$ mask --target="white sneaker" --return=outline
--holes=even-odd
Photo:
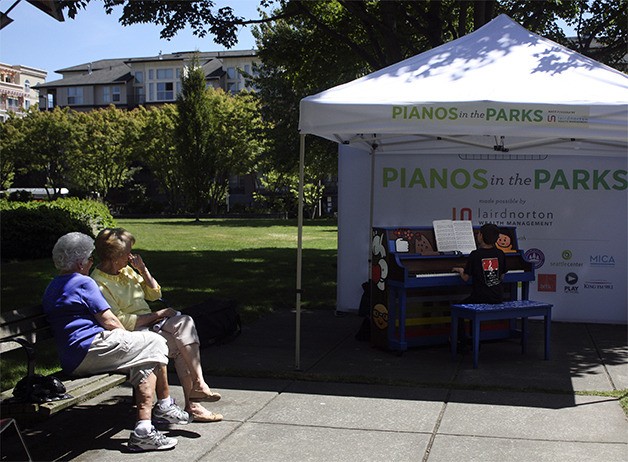
[[[162,409],[159,405],[155,405],[152,411],[152,419],[154,423],[161,424],[167,423],[174,424],[187,424],[192,420],[189,414],[181,408],[172,400],[172,404],[165,409]]]
[[[153,426],[151,432],[145,436],[138,436],[135,432],[131,432],[128,444],[129,450],[134,452],[160,450],[165,450],[173,448],[177,445],[178,441],[177,439],[168,437],[158,431]]]

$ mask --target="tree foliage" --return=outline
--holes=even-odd
[[[141,125],[135,112],[123,110],[111,105],[106,108],[78,114],[78,133],[77,140],[80,146],[80,155],[76,155],[71,159],[73,172],[72,179],[72,184],[83,191],[94,192],[106,200],[111,189],[122,187],[131,177],[137,168],[132,166],[136,158],[136,151],[140,134]]]
[[[260,135],[264,130],[255,95],[244,92],[234,95],[210,88],[206,88],[204,71],[192,62],[182,79],[182,91],[177,100],[178,118],[175,130],[176,145],[183,192],[188,203],[196,213],[197,219],[208,203],[212,213],[217,213],[226,200],[229,175],[251,173],[256,165],[257,158],[264,149],[263,139]]]
[[[626,0],[432,0],[364,1],[340,0],[315,1],[295,0],[260,0],[260,10],[273,12],[256,18],[248,18],[237,14],[237,5],[218,8],[214,0],[167,1],[131,0],[105,0],[101,3],[110,15],[116,7],[123,7],[119,20],[122,25],[151,23],[162,26],[161,38],[169,39],[188,26],[198,37],[212,36],[215,42],[230,48],[237,44],[237,35],[240,28],[253,25],[271,24],[282,20],[307,23],[318,36],[325,35],[339,46],[351,49],[356,58],[377,69],[461,36],[481,26],[499,14],[506,13],[528,29],[560,42],[612,66],[617,64],[625,53],[627,42],[626,30],[628,26]],[[71,19],[87,6],[91,0],[63,0],[61,4]],[[577,41],[567,41],[556,20],[561,20],[576,29]]]
[[[183,182],[183,174],[178,167],[178,160],[175,139],[175,130],[178,118],[177,106],[173,104],[166,104],[160,107],[147,109],[141,107],[137,112],[142,121],[142,131],[140,137],[138,155],[142,162],[147,165],[156,178],[161,189],[167,196],[171,211],[177,211],[184,210],[184,199],[180,186]]]
[[[17,117],[14,113],[10,113],[9,119],[4,123],[0,123],[0,189],[5,190],[11,187],[19,164],[20,153],[19,148],[25,140],[25,134],[23,129],[24,119]]]
[[[187,70],[182,77],[182,90],[177,99],[178,118],[175,130],[176,150],[178,157],[178,163],[182,178],[181,188],[186,199],[195,212],[198,220],[205,204],[209,201],[212,188],[212,184],[215,180],[215,153],[212,139],[213,135],[209,129],[212,116],[212,106],[209,92],[205,88],[205,74],[195,61]]]
[[[2,157],[7,156],[7,165],[2,167],[8,171],[12,168],[19,171],[39,172],[43,175],[45,186],[54,190],[53,196],[58,196],[61,188],[66,187],[71,183],[72,160],[78,152],[77,125],[75,121],[76,114],[68,109],[56,108],[52,111],[41,112],[37,110],[31,110],[24,119],[13,117],[4,123],[3,131],[6,136],[2,142]],[[12,162],[13,168],[8,164]]]

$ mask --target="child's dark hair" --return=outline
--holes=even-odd
[[[493,245],[497,242],[500,232],[499,228],[494,224],[488,223],[481,226],[480,231],[482,235],[484,242],[489,245]]]

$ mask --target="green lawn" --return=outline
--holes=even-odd
[[[174,219],[119,219],[117,224],[133,233],[136,238],[135,252],[140,253],[150,270],[162,286],[164,296],[172,306],[182,307],[190,305],[209,297],[231,298],[239,301],[245,316],[294,307],[295,302],[297,229],[295,220],[207,219],[197,223],[192,220]],[[319,220],[305,221],[303,243],[303,303],[307,308],[335,307],[336,285],[337,227],[335,221]],[[20,262],[3,262],[1,267],[2,287],[1,310],[5,311],[39,303],[44,289],[56,272],[50,258]]]
[[[201,301],[208,297],[237,299],[245,323],[273,310],[293,309],[295,305],[297,228],[295,220],[245,219],[208,219],[197,222],[185,219],[119,219],[116,224],[129,230],[136,238],[135,252],[141,254],[151,272],[162,286],[163,295],[173,307],[185,307]],[[334,308],[336,293],[337,226],[335,220],[306,220],[303,237],[303,307],[309,309]],[[1,268],[2,295],[0,305],[2,312],[38,304],[47,284],[57,274],[50,258],[20,262],[3,262]],[[39,360],[41,366],[54,367],[54,356],[48,359],[44,357]],[[2,379],[4,390],[8,366],[3,354]]]

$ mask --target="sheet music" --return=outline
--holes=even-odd
[[[441,252],[459,251],[465,254],[467,254],[476,249],[476,245],[473,231],[472,222],[468,220],[434,220],[433,224],[437,248]]]

